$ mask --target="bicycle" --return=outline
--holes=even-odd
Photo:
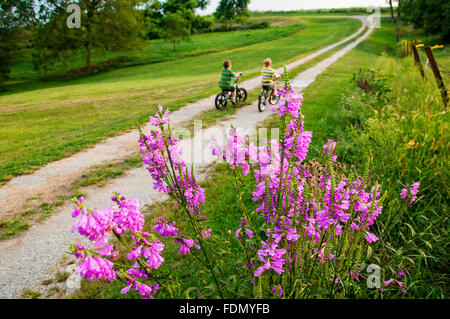
[[[247,98],[247,91],[243,88],[239,88],[237,84],[239,80],[239,76],[233,81],[235,81],[236,95],[236,102],[234,102],[232,98],[233,96],[233,91],[225,90],[227,89],[222,89],[222,92],[218,94],[217,95],[215,99],[215,106],[217,110],[223,110],[227,105],[228,101],[231,101],[233,105],[235,105],[242,102],[245,102]]]
[[[274,95],[274,89],[267,88],[265,85],[264,87],[258,98],[258,110],[263,113],[266,108],[266,104],[268,99],[269,104],[274,105],[278,103],[280,99],[280,96],[276,95]]]

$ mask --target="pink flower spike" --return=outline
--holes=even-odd
[[[328,155],[334,155],[335,150],[336,146],[336,142],[332,139],[328,139],[327,144],[326,142],[323,146],[323,149],[325,149]]]
[[[121,294],[125,294],[128,293],[129,290],[131,286],[131,284],[129,284],[129,285],[123,288],[120,292]]]
[[[367,232],[367,234],[365,236],[366,240],[370,243],[372,243],[378,241],[378,237],[375,235],[369,232]]]
[[[386,286],[389,286],[393,281],[395,279],[392,278],[390,279],[389,280],[384,282],[385,287]]]

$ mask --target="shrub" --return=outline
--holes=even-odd
[[[380,104],[381,108],[375,108],[370,112],[364,111],[364,105],[374,101],[369,99],[356,88],[349,89],[342,99],[342,109],[344,114],[350,109],[354,114],[361,110],[360,123],[358,127],[351,125],[339,133],[341,145],[338,154],[344,162],[354,164],[357,170],[365,166],[363,159],[368,151],[376,155],[371,170],[372,178],[379,180],[388,192],[385,212],[379,219],[382,232],[388,236],[385,248],[387,256],[402,255],[409,269],[415,270],[411,280],[414,284],[412,293],[419,296],[430,296],[443,297],[448,281],[443,265],[448,263],[448,255],[445,251],[448,240],[448,210],[449,194],[447,182],[449,178],[448,169],[449,142],[448,137],[448,110],[443,108],[439,93],[431,73],[427,73],[428,81],[423,81],[416,67],[409,61],[397,62],[392,58],[382,57],[376,63],[389,80],[384,84],[390,88],[390,92],[385,103]],[[422,186],[421,194],[414,208],[405,207],[396,194],[402,188],[412,180],[420,181]],[[395,245],[396,249],[388,248]]]

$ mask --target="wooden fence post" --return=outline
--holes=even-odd
[[[417,48],[415,44],[412,45],[412,50],[415,62],[415,63],[419,69],[420,72],[423,79],[425,79],[425,75],[424,70],[421,63]]]
[[[448,103],[448,93],[444,83],[440,72],[434,56],[431,47],[426,47],[426,53],[429,61],[430,67],[432,70],[436,80],[439,90],[440,88],[442,98],[444,103],[444,106],[447,107]]]

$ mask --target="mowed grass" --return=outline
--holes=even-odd
[[[263,60],[269,56],[274,60],[277,67],[338,41],[355,32],[361,25],[360,20],[322,17],[301,17],[298,22],[304,25],[303,29],[287,37],[220,52],[165,62],[119,69],[92,76],[70,80],[50,81],[36,81],[11,85],[7,88],[11,91],[0,96],[0,184],[15,176],[29,172],[47,163],[69,155],[90,146],[107,137],[116,135],[145,121],[150,114],[154,113],[158,104],[164,104],[174,110],[185,104],[218,92],[217,83],[223,60],[232,59],[234,71],[243,71],[247,79],[258,74]]]

